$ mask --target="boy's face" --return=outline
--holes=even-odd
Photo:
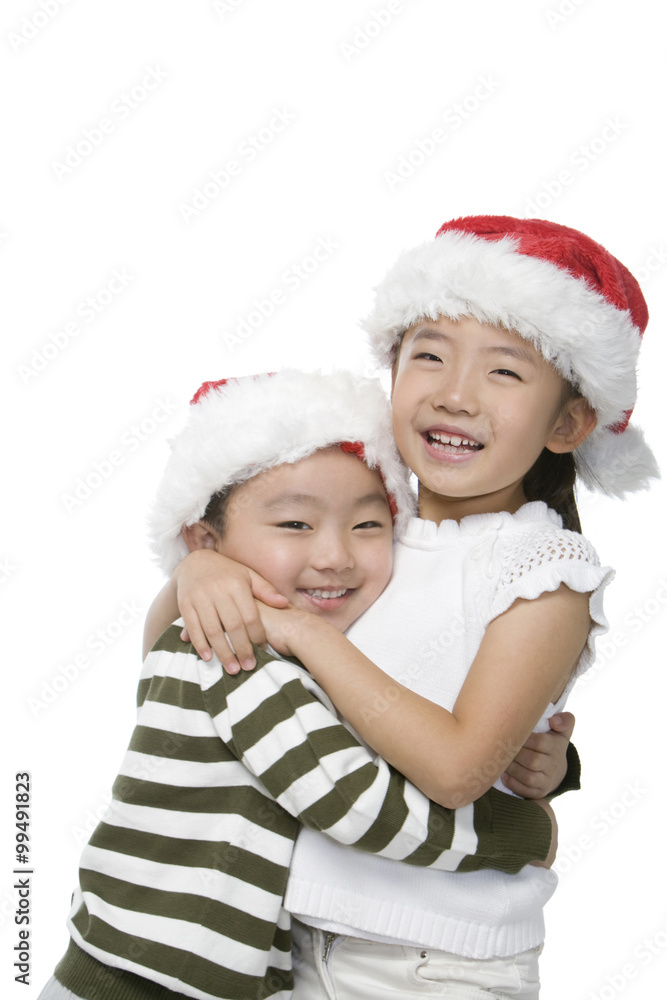
[[[560,451],[557,428],[562,420],[564,383],[559,374],[529,343],[513,333],[466,318],[454,322],[441,316],[437,321],[426,320],[411,327],[404,336],[394,374],[392,402],[394,432],[399,451],[420,482],[420,516],[437,520],[499,510],[515,511],[524,502],[523,479],[546,445]]]
[[[260,573],[296,606],[322,616],[342,631],[375,601],[389,581],[392,568],[393,526],[385,489],[379,476],[354,455],[343,453],[338,447],[319,451],[295,464],[285,464],[257,475],[234,489],[225,511],[225,532],[215,545],[218,551]]]

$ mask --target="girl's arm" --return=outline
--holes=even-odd
[[[298,657],[326,691],[343,716],[380,755],[408,777],[432,799],[452,809],[471,802],[490,788],[513,760],[543,714],[544,708],[561,694],[584,648],[590,627],[589,595],[577,593],[564,585],[533,600],[518,600],[503,614],[490,623],[451,713],[391,679],[327,622],[297,610],[262,612],[269,642],[281,652],[289,652]]]
[[[244,566],[212,550],[202,549],[191,553],[179,564],[171,579],[157,596],[148,612],[144,632],[144,658],[167,627],[182,614],[191,641],[202,659],[209,661],[214,651],[228,674],[239,673],[239,663],[225,636],[225,628],[229,630],[234,648],[247,670],[255,664],[248,632],[265,640],[263,632],[257,631],[257,609],[252,590],[253,585],[277,606],[288,604],[264,579]],[[568,713],[563,713],[562,737],[555,732],[546,734],[531,734],[503,777],[506,786],[519,795],[539,799],[559,789],[565,775],[572,777],[566,754],[575,718]],[[283,610],[274,621],[274,630],[287,628],[289,621]],[[577,774],[566,788],[578,787]],[[316,616],[303,614],[306,619],[315,622]],[[245,623],[238,607],[244,607]],[[385,685],[389,679],[382,675]],[[264,614],[272,613],[263,607]]]

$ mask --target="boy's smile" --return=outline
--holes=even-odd
[[[295,606],[320,615],[343,631],[373,603],[388,583],[392,567],[393,524],[387,498],[380,476],[357,457],[336,447],[319,451],[293,464],[285,464],[261,473],[233,489],[226,508],[224,533],[215,546],[218,551],[260,573]]]
[[[525,502],[522,480],[547,445],[563,451],[558,442],[562,429],[566,385],[557,371],[530,344],[511,332],[466,318],[454,322],[441,316],[437,321],[425,320],[408,329],[404,336],[395,368],[392,399],[394,432],[400,453],[420,481],[420,516],[434,520],[500,510],[514,511]]]

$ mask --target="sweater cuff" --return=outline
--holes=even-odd
[[[567,770],[564,779],[556,789],[544,797],[549,801],[565,792],[575,790],[580,790],[581,786],[581,764],[579,756],[575,746],[570,742],[566,750]]]
[[[84,1000],[164,1000],[185,1000],[185,994],[175,992],[159,984],[130,972],[101,963],[70,940],[68,949],[54,971],[54,977],[63,986]]]
[[[492,788],[475,803],[475,829],[478,836],[478,845],[476,854],[463,859],[456,871],[465,872],[491,868],[514,874],[533,861],[544,861],[548,855],[552,838],[552,827],[551,820],[546,811],[534,801],[520,798]]]

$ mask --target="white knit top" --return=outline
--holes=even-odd
[[[351,641],[393,678],[451,711],[489,623],[519,599],[534,599],[564,583],[576,592],[590,592],[590,637],[572,678],[557,704],[548,705],[535,731],[548,731],[548,717],[563,708],[575,678],[588,668],[594,659],[594,638],[608,627],[602,609],[602,593],[614,572],[601,566],[593,548],[581,535],[562,529],[560,517],[542,503],[533,501],[516,512],[474,515],[456,521],[429,522],[414,517],[396,547],[394,577],[381,597],[347,632]],[[544,937],[543,906],[554,892],[558,877],[550,870],[528,866],[515,875],[489,870],[467,873],[420,871],[337,844],[322,834],[304,829],[299,834],[288,883],[286,908],[306,923],[339,933],[452,952],[475,958],[512,955],[541,944]],[[496,787],[511,794],[499,781]]]

